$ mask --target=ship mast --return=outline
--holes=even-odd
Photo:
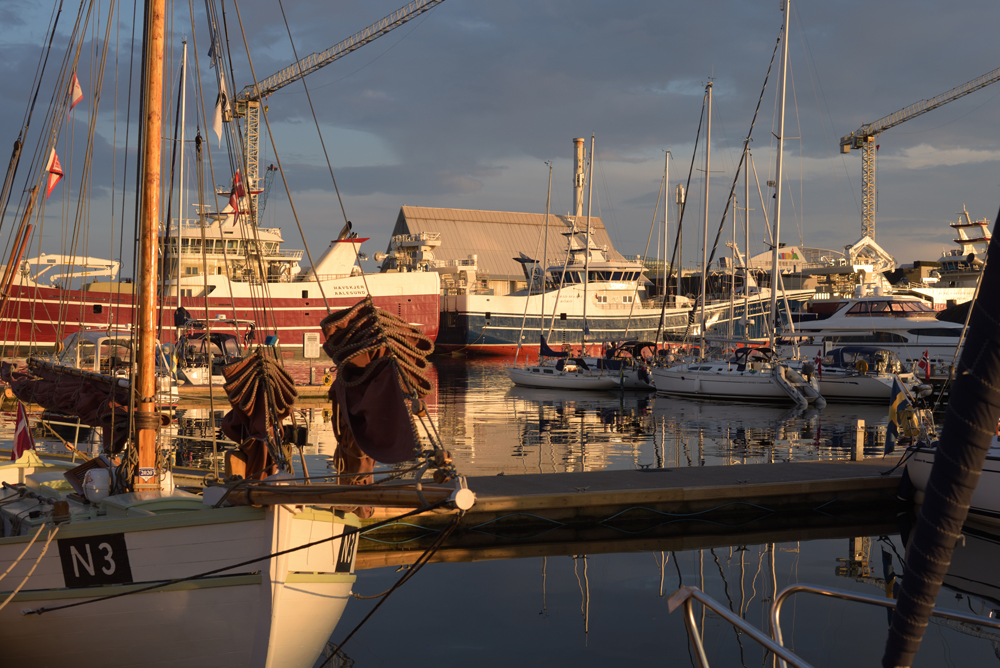
[[[770,312],[771,323],[769,347],[774,350],[778,325],[777,302],[777,292],[780,279],[779,262],[779,242],[782,193],[782,160],[783,138],[785,115],[785,99],[788,45],[788,34],[790,19],[790,0],[783,0],[783,9],[785,13],[782,35],[782,47],[779,95],[780,104],[779,109],[779,119],[777,131],[777,149],[774,216],[772,245]]]
[[[139,299],[137,356],[138,360],[137,377],[134,386],[136,393],[133,446],[138,451],[138,468],[133,482],[135,491],[159,489],[159,478],[156,463],[156,440],[159,420],[155,404],[156,387],[155,370],[155,329],[158,224],[159,213],[162,107],[161,97],[163,69],[165,0],[146,0],[146,39],[144,59],[146,69],[143,111],[143,166],[139,239]]]

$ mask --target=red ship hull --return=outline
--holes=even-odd
[[[132,295],[41,287],[13,285],[0,325],[0,342],[5,356],[22,356],[35,349],[50,349],[69,334],[83,328],[128,328],[133,320]],[[320,333],[319,324],[328,313],[323,298],[267,298],[209,297],[207,318],[214,319],[220,317],[252,320],[257,323],[256,341],[261,343],[266,335],[277,334],[285,356],[301,356],[304,333]],[[376,306],[387,310],[418,326],[433,341],[437,337],[439,321],[439,294],[403,294],[372,297]],[[167,297],[160,302],[161,341],[175,342],[174,312],[177,306],[175,297]],[[194,319],[206,319],[204,298],[183,298],[182,305]],[[354,306],[358,297],[327,297],[330,311]]]

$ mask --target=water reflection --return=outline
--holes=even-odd
[[[728,609],[766,632],[774,594],[791,584],[803,582],[840,588],[879,597],[895,597],[902,573],[903,542],[897,535],[844,533],[823,540],[794,540],[775,533],[776,540],[749,542],[720,540],[697,549],[684,549],[682,539],[670,539],[637,552],[592,552],[584,544],[550,545],[547,555],[492,561],[486,552],[467,551],[460,563],[432,563],[379,611],[380,619],[358,633],[346,650],[359,665],[393,665],[413,659],[408,649],[427,641],[428,625],[413,622],[413,610],[437,615],[434,630],[444,621],[447,631],[433,636],[437,652],[451,664],[543,666],[556,665],[697,665],[690,653],[681,613],[667,612],[667,598],[682,585],[697,586]],[[785,605],[781,628],[789,647],[815,666],[875,665],[884,646],[889,619],[884,608],[800,594]],[[996,665],[999,635],[980,627],[933,621],[915,665]],[[714,614],[695,610],[711,666],[770,666],[772,658],[756,643]],[[979,580],[990,580],[991,592],[943,588],[937,605],[987,616],[998,606],[993,598],[999,581],[992,559],[973,569]],[[394,567],[360,571],[356,591],[362,595],[387,589],[401,575]],[[369,602],[349,606],[333,641],[343,638],[370,609]],[[385,629],[392,629],[394,643],[384,643]],[[441,583],[447,582],[447,596],[441,596]],[[948,578],[960,575],[953,567]]]
[[[768,405],[720,404],[634,393],[569,392],[513,387],[501,361],[437,358],[430,371],[437,388],[427,399],[428,412],[462,474],[471,475],[525,474],[740,464],[885,456],[888,409],[882,406],[830,405],[820,411]],[[177,408],[174,423],[161,433],[176,465],[212,471],[221,450],[232,445],[223,440],[219,429],[227,404],[220,396],[213,412],[206,402]],[[313,474],[326,472],[326,460],[336,448],[328,403],[314,400],[294,413],[297,424],[309,427],[304,454]],[[46,430],[38,431],[42,450],[67,453],[67,448]],[[0,426],[0,438],[12,436],[13,420],[9,415]],[[307,364],[296,371],[308,378]],[[213,455],[212,433],[216,435],[216,449]],[[865,421],[859,432],[857,420]]]

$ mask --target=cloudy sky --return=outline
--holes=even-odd
[[[644,251],[664,167],[664,151],[671,150],[670,187],[688,175],[706,81],[714,81],[709,219],[713,238],[782,23],[778,0],[671,3],[630,0],[607,2],[556,0],[447,0],[431,11],[306,78],[348,216],[362,236],[372,237],[367,252],[383,251],[401,205],[544,212],[548,166],[553,163],[552,212],[565,213],[571,207],[571,138],[596,136],[594,213],[604,218],[616,247],[627,255]],[[984,1],[885,3],[794,0],[790,38],[785,162],[786,186],[782,241],[842,250],[860,237],[861,154],[840,155],[839,137],[914,102],[939,94],[1000,67],[993,27],[1000,22],[1000,4]],[[953,236],[947,225],[965,205],[973,218],[994,218],[1000,201],[1000,144],[997,132],[998,83],[889,130],[878,138],[876,238],[901,262],[937,258]],[[263,223],[282,226],[290,248],[303,246],[291,214],[293,203],[314,253],[320,251],[344,224],[303,86],[297,82],[267,98],[267,116],[292,197],[275,181]],[[0,127],[0,145],[13,141],[23,120],[52,9],[23,0],[5,0],[0,6]],[[80,104],[60,142],[76,138],[72,154],[59,157],[78,179],[48,200],[42,250],[60,252],[63,220],[89,219],[89,254],[107,256],[113,187],[116,226],[121,223],[121,179],[95,167],[86,214],[76,213],[89,104]],[[277,0],[225,0],[226,21],[237,88],[252,82],[250,59],[259,80],[295,61]],[[399,8],[403,0],[285,0],[285,11],[299,57],[325,49]],[[117,155],[116,169],[134,158],[134,135],[127,154],[125,129],[132,6],[119,7],[96,129],[95,160]],[[752,144],[759,181],[774,177],[777,64],[765,93]],[[705,154],[699,147],[685,224],[685,258],[699,254]],[[214,70],[210,70],[204,3],[194,3],[198,55],[209,113],[217,92]],[[93,86],[95,45],[103,41],[108,7],[96,5],[80,67],[85,90]],[[188,2],[174,5],[169,76],[175,81],[182,36],[193,46]],[[36,142],[61,56],[57,37],[28,138]],[[756,194],[751,196],[752,252],[762,252],[765,221]],[[212,137],[215,176],[224,187],[231,175],[229,160],[201,119],[202,132]],[[58,34],[66,38],[79,6],[67,0]],[[195,134],[198,86],[190,84],[188,138]],[[277,161],[268,136],[263,137],[261,166]],[[29,171],[25,162],[13,188],[15,204]],[[12,203],[0,235],[5,241],[11,227]],[[124,217],[131,221],[130,193]]]

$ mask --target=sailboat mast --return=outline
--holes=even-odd
[[[784,22],[782,33],[782,49],[779,92],[780,96],[779,117],[777,132],[777,150],[774,219],[772,238],[772,248],[770,310],[771,323],[769,344],[773,351],[775,343],[777,326],[777,297],[779,269],[778,265],[780,222],[780,217],[782,197],[782,184],[783,180],[782,169],[783,134],[785,118],[785,101],[788,46],[788,35],[790,20],[790,0],[783,0]]]
[[[667,271],[669,219],[668,211],[669,207],[669,161],[671,153],[668,149],[665,153],[665,161],[664,184],[663,190],[664,196],[663,257],[662,288],[663,301],[667,301],[668,289],[667,283],[669,278]],[[665,315],[661,315],[661,320],[660,327],[662,328],[664,324]]]
[[[545,220],[543,246],[543,254],[541,262],[541,306],[540,333],[544,328],[545,312],[545,297],[547,282],[547,248],[548,226],[550,211],[552,172],[552,163],[547,162],[549,169]]]
[[[750,339],[747,330],[750,322],[749,315],[749,281],[750,273],[749,260],[750,256],[749,237],[749,197],[750,193],[749,180],[750,165],[749,138],[745,143],[744,171],[745,181],[745,207],[744,230],[745,244],[744,248],[746,256],[743,262],[744,266],[744,287],[743,338]]]
[[[590,276],[589,269],[590,257],[591,224],[593,175],[594,159],[594,149],[595,135],[592,133],[592,138],[590,152],[590,161],[588,179],[588,206],[586,236],[585,259],[584,295],[583,314],[582,346],[581,355],[586,357],[586,341],[588,330],[587,319],[588,287]]]
[[[181,156],[179,168],[179,200],[177,222],[177,278],[177,307],[181,308],[181,278],[182,274],[181,265],[181,240],[183,235],[184,189],[184,152],[186,109],[187,43],[184,39],[183,48],[181,78],[181,106],[180,135],[179,139]],[[206,319],[209,314],[206,312]]]
[[[712,81],[706,85],[707,105],[706,159],[705,166],[704,220],[703,229],[703,251],[700,320],[701,340],[699,354],[699,359],[704,359],[705,353],[705,330],[706,326],[705,305],[707,298],[707,246],[710,167],[711,126],[712,108]]]
[[[134,484],[135,491],[160,488],[156,463],[156,442],[158,418],[155,412],[156,381],[155,376],[155,329],[158,224],[160,204],[162,103],[161,98],[163,71],[165,0],[146,0],[146,50],[144,55],[146,88],[144,92],[143,163],[139,249],[138,351],[137,379],[134,386],[136,391],[135,437],[132,441],[138,452],[138,469]]]

